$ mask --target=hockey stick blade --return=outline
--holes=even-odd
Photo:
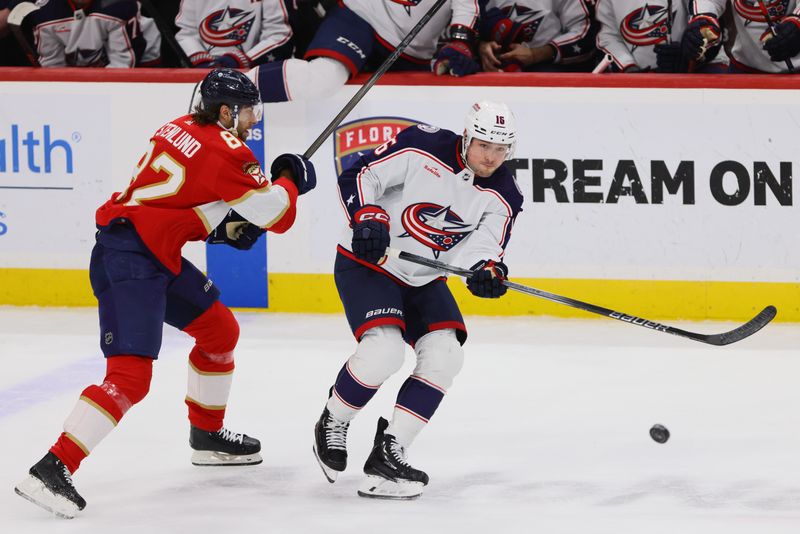
[[[37,54],[30,45],[22,30],[22,26],[24,19],[32,13],[40,9],[40,7],[30,2],[22,2],[14,7],[8,15],[7,22],[12,33],[20,48],[33,67],[40,67]]]
[[[717,334],[701,334],[666,325],[660,323],[548,292],[506,280],[502,282],[509,289],[548,300],[631,324],[716,346],[725,346],[742,340],[756,333],[769,323],[777,315],[777,309],[773,306],[768,306],[746,323],[728,332]],[[468,278],[472,275],[472,271],[450,265],[414,254],[394,249],[388,249],[387,254],[392,257],[437,269]]]
[[[31,2],[22,2],[16,6],[10,11],[7,19],[7,23],[13,26],[20,27],[24,19],[31,13],[40,9],[40,8]]]

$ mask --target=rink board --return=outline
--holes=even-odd
[[[288,235],[268,237],[270,311],[337,312],[340,308],[331,275],[335,244],[345,227],[335,184],[337,162],[384,141],[401,124],[421,121],[459,132],[466,107],[483,98],[507,101],[518,118],[519,141],[513,163],[525,201],[506,256],[514,280],[608,307],[655,318],[742,319],[769,303],[778,306],[780,320],[800,320],[800,253],[794,171],[799,163],[794,140],[800,119],[799,81],[784,77],[635,76],[515,76],[483,75],[460,80],[442,80],[418,75],[389,76],[357,106],[337,140],[329,139],[312,158],[318,171],[319,188],[300,200],[298,222]],[[92,73],[11,69],[0,77],[0,304],[93,305],[85,269],[93,240],[93,211],[113,193],[123,189],[153,130],[185,109],[197,72],[113,73],[99,84]],[[267,105],[264,137],[266,161],[283,152],[303,152],[358,87],[350,85],[324,101]],[[578,315],[577,310],[518,295],[489,303],[468,298],[457,281],[452,282],[467,313]],[[184,255],[205,270],[205,246],[190,243]]]

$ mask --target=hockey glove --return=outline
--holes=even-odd
[[[529,24],[521,24],[513,21],[507,18],[504,18],[497,21],[493,26],[490,33],[491,40],[495,41],[505,48],[508,48],[511,44],[529,41],[533,38],[534,32]]]
[[[665,73],[683,73],[688,72],[688,60],[685,59],[681,43],[671,43],[669,44],[659,44],[654,46],[654,51],[656,54],[657,67],[655,71]]]
[[[272,179],[275,180],[280,176],[281,171],[287,170],[292,174],[292,179],[297,186],[299,195],[302,195],[314,189],[317,183],[315,169],[311,161],[301,155],[297,154],[286,153],[279,156],[274,160],[271,166],[270,171]]]
[[[480,68],[474,51],[477,38],[475,31],[468,27],[459,25],[452,25],[449,31],[450,40],[438,52],[432,63],[432,71],[438,75],[449,74],[457,77],[464,76],[478,72]]]
[[[689,60],[699,61],[703,62],[708,60],[707,51],[719,43],[721,32],[719,23],[714,17],[706,15],[700,15],[691,20],[681,39],[681,44],[683,51],[683,55]]]
[[[250,250],[258,239],[266,231],[249,222],[234,210],[230,210],[221,223],[211,232],[206,240],[210,244],[227,244],[239,250]]]
[[[210,68],[214,66],[215,62],[214,56],[207,52],[199,52],[192,54],[189,58],[191,62],[193,67],[198,68]]]
[[[780,23],[776,25],[775,29],[776,35],[766,40],[763,46],[764,50],[769,54],[771,60],[776,62],[790,59],[800,53],[800,17],[796,15],[790,15],[783,18]]]
[[[390,243],[390,221],[389,216],[380,206],[368,204],[360,208],[354,215],[352,225],[353,229],[352,250],[356,257],[370,263],[377,264],[386,254],[386,250]]]
[[[467,280],[467,286],[469,290],[473,295],[484,298],[498,298],[506,293],[507,287],[501,283],[507,279],[508,269],[504,263],[491,260],[484,260],[475,264],[471,269],[473,273]]]
[[[223,54],[214,58],[214,66],[236,69],[249,69],[252,65],[250,58],[243,52],[237,49],[237,50]]]

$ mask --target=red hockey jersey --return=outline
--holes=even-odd
[[[298,192],[294,182],[284,177],[272,182],[263,172],[253,153],[242,140],[218,125],[200,125],[194,122],[190,114],[167,123],[155,132],[146,151],[135,168],[131,182],[125,191],[115,194],[96,211],[96,224],[103,226],[123,217],[132,223],[146,246],[165,266],[176,274],[180,271],[182,246],[189,241],[204,240],[232,208],[252,223],[274,232],[281,233],[289,229],[294,221]]]

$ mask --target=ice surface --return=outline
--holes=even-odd
[[[226,426],[262,439],[264,463],[258,467],[202,468],[191,466],[185,405],[186,361],[191,339],[167,326],[149,397],[129,412],[123,421],[84,463],[73,479],[88,504],[82,515],[73,521],[58,520],[15,495],[12,488],[53,442],[82,388],[103,378],[104,363],[98,345],[96,310],[0,308],[0,489],[0,524],[3,533],[232,532],[297,533],[372,532],[405,534],[435,532],[482,533],[798,533],[800,525],[800,325],[772,324],[751,338],[727,347],[713,347],[609,320],[560,320],[545,318],[468,318],[467,363],[432,421],[411,449],[410,462],[429,473],[431,482],[420,500],[407,502],[380,502],[357,497],[356,492],[378,415],[390,415],[396,391],[414,364],[410,349],[404,370],[388,381],[351,426],[349,445],[351,464],[334,485],[325,480],[311,452],[313,425],[322,409],[328,388],[355,345],[342,316],[238,313],[242,331]],[[647,431],[656,422],[668,426],[672,437],[664,446],[651,441]],[[674,324],[683,328],[711,333],[735,327],[724,323]]]

